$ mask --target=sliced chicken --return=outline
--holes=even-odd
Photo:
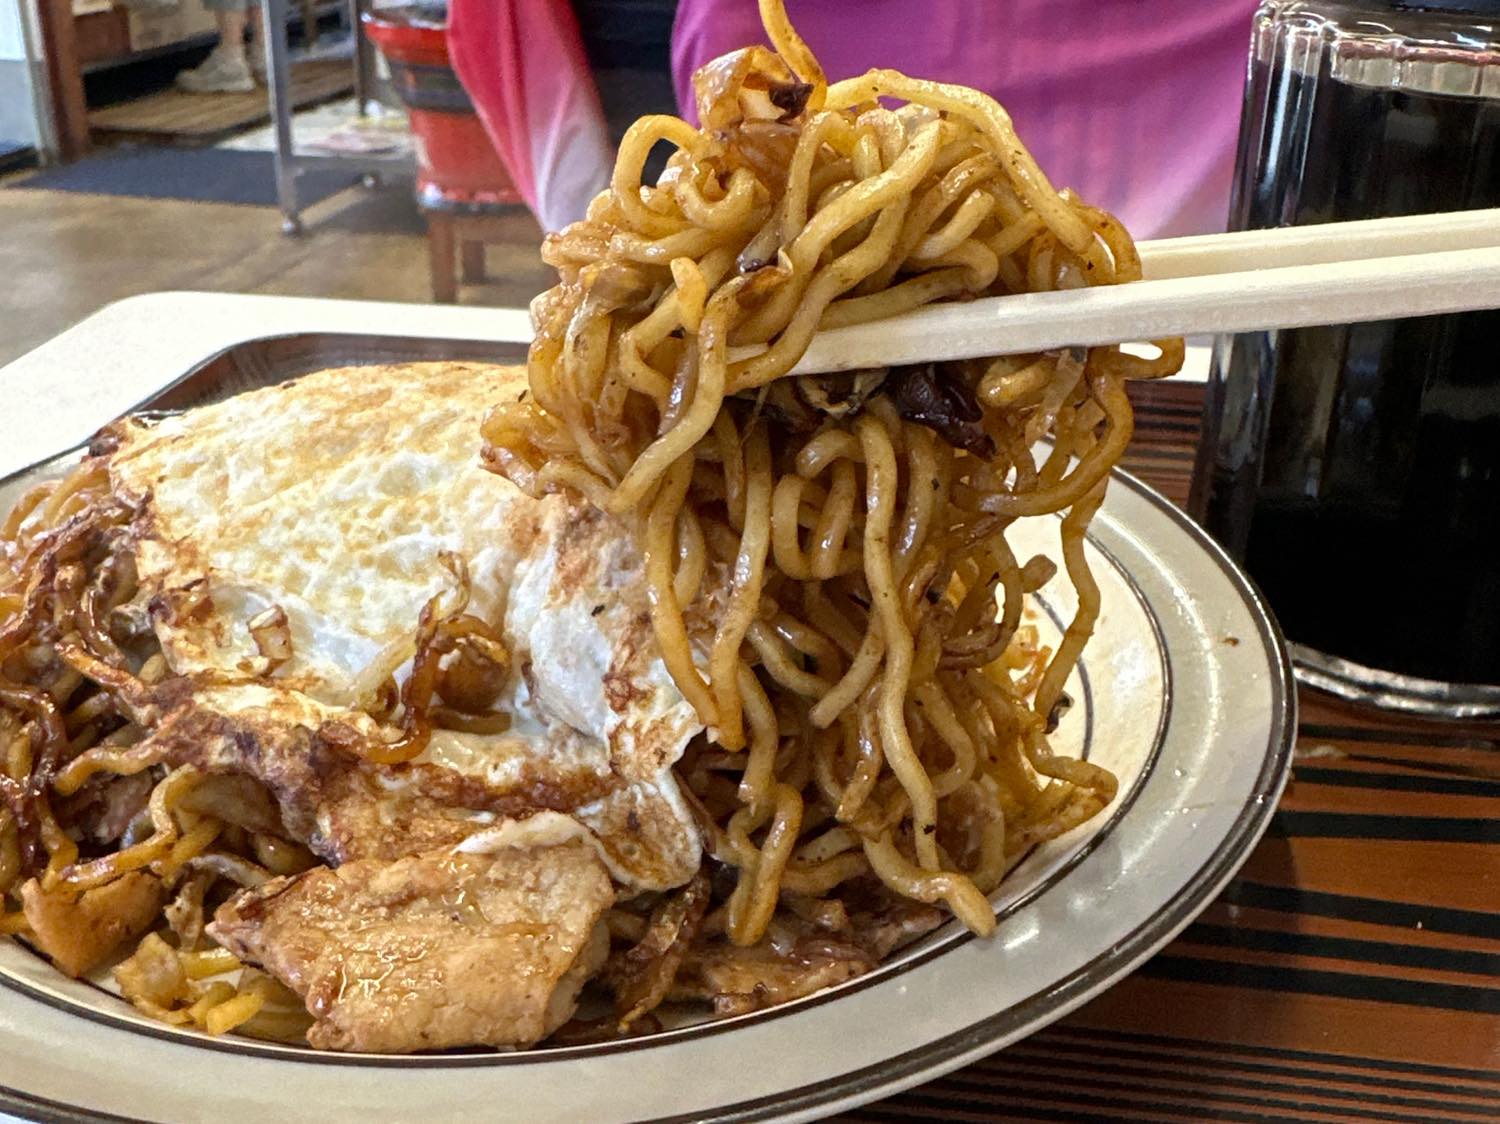
[[[676,1001],[711,1001],[716,1015],[723,1017],[751,1012],[794,1000],[860,976],[875,967],[877,961],[869,951],[857,945],[826,938],[805,938],[785,952],[778,952],[765,943],[743,949],[719,938],[692,947],[680,969],[668,997]]]
[[[930,906],[898,900],[881,886],[862,886],[853,891],[861,908],[846,916],[840,904],[834,915],[818,920],[808,917],[778,919],[775,931],[753,947],[737,947],[721,936],[698,938],[689,949],[674,980],[669,999],[712,1002],[718,1016],[740,1014],[782,1004],[851,980],[873,969],[893,951],[941,925],[944,914]]]
[[[146,871],[134,871],[80,894],[65,891],[45,892],[35,878],[23,884],[21,891],[23,909],[32,940],[62,971],[71,976],[82,976],[105,961],[120,945],[143,934],[157,918],[165,897],[161,880]]]
[[[563,816],[544,813],[515,825],[509,842],[495,842],[488,854],[447,848],[394,861],[356,860],[334,869],[319,868],[239,893],[219,909],[209,934],[243,959],[261,965],[302,996],[315,1020],[308,1039],[316,1048],[397,1053],[468,1045],[525,1046],[540,1040],[572,1016],[580,986],[599,969],[608,953],[608,936],[600,918],[615,898],[608,874],[582,829]]]

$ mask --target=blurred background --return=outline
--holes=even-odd
[[[438,159],[447,134],[467,114],[476,130],[460,131],[436,182],[460,183],[470,218],[483,219],[488,262],[484,281],[435,294],[429,260],[428,211],[417,202],[418,161],[409,110],[394,82],[390,64],[358,16],[373,5],[314,0],[278,5],[287,52],[287,94],[277,106],[267,87],[261,20],[250,30],[240,56],[246,72],[237,85],[216,17],[200,0],[163,0],[127,5],[104,0],[0,0],[0,269],[21,281],[0,290],[0,363],[7,362],[108,301],[140,292],[180,288],[417,301],[443,297],[484,304],[523,304],[549,282],[537,253],[542,231],[503,177],[474,150],[487,144],[470,108],[436,114]],[[675,5],[669,0],[581,0],[577,23],[590,29],[588,71],[619,129],[641,111],[673,111],[668,45]],[[376,26],[417,25],[407,37],[443,40],[444,6],[384,6],[394,17]],[[289,197],[277,195],[277,117],[292,134],[284,163],[297,163]],[[216,66],[219,89],[185,89],[187,76]],[[419,61],[416,80],[430,88],[443,60],[435,67]]]
[[[691,112],[690,72],[705,60],[761,38],[754,0],[458,0],[453,3],[386,3],[379,0],[0,0],[0,267],[12,281],[0,289],[0,363],[10,360],[108,302],[147,290],[186,289],[521,306],[550,282],[538,253],[543,232],[575,219],[606,180],[615,142],[639,114]],[[1055,178],[1125,218],[1139,237],[1220,229],[1226,211],[1253,2],[1169,0],[1154,4],[1085,1],[927,4],[919,27],[898,0],[800,0],[790,12],[835,79],[879,64],[987,89],[1009,105],[1022,135]]]

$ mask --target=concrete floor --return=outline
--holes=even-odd
[[[279,233],[279,214],[271,208],[112,197],[37,190],[0,190],[0,366],[13,359],[106,304],[131,295],[160,290],[204,290],[425,302],[431,300],[424,226],[406,184],[374,190],[351,189],[304,211],[306,234],[294,239]],[[539,257],[540,231],[529,215],[520,211],[509,221],[514,236],[488,248],[488,284],[461,287],[461,303],[497,306],[523,306],[554,279]]]

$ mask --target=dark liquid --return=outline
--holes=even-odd
[[[1368,666],[1447,682],[1500,683],[1500,313],[1489,312],[1240,336],[1212,387],[1193,507],[1211,531],[1247,564],[1292,640]],[[1274,75],[1257,60],[1248,91],[1232,225],[1252,229],[1500,205],[1500,105],[1491,100],[1361,88],[1325,77]]]

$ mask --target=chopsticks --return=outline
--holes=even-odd
[[[792,373],[805,374],[930,361],[972,358],[1187,335],[1243,332],[1410,317],[1500,307],[1500,213],[1499,209],[1204,236],[1143,243],[1140,248],[1146,280],[1117,286],[1012,295],[928,306],[897,317],[818,333]]]
[[[1154,280],[1338,261],[1414,255],[1423,253],[1500,246],[1500,208],[1278,228],[1149,241],[1138,244],[1145,280]]]

